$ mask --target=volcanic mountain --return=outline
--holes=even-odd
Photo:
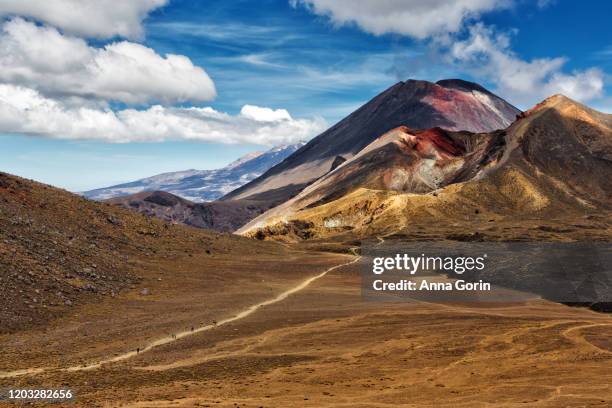
[[[421,130],[399,127],[378,137],[356,155],[310,185],[294,198],[262,215],[245,226],[238,232],[263,237],[271,235],[287,236],[297,231],[299,237],[312,237],[352,230],[362,236],[402,230],[425,220],[430,224],[460,225],[466,220],[482,227],[489,220],[504,220],[519,226],[528,220],[572,219],[590,215],[594,219],[612,211],[612,115],[600,113],[560,95],[555,95],[523,114],[508,129],[482,133],[457,132],[435,128]]]
[[[521,111],[477,84],[457,79],[450,79],[433,83],[425,81],[411,80],[397,83],[374,98],[325,132],[315,138],[286,159],[259,177],[225,196],[221,200],[246,199],[261,200],[281,203],[298,193],[306,186],[332,170],[345,161],[350,159],[384,133],[399,126],[406,126],[416,129],[438,127],[453,131],[465,130],[475,132],[486,132],[507,127]]]
[[[264,152],[259,151],[248,154],[220,169],[210,170],[188,170],[161,174],[131,182],[84,192],[85,197],[95,200],[104,200],[116,197],[126,196],[143,192],[164,191],[194,202],[201,202],[212,201],[252,180],[283,160],[304,145],[304,141],[297,144],[278,146]]]

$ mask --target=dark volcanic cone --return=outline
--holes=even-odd
[[[348,160],[384,133],[401,125],[416,129],[439,127],[451,131],[460,131],[485,132],[506,128],[515,118],[520,111],[502,99],[491,93],[479,85],[461,80],[445,80],[434,83],[425,81],[410,80],[395,84],[325,132],[315,138],[282,162],[251,182],[225,196],[222,200],[248,199],[263,200],[281,203],[298,193],[307,185],[330,171],[334,167],[334,162],[338,156]]]

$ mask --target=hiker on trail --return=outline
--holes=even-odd
[[[138,355],[140,351],[140,348],[138,348],[136,349],[137,353]]]
[[[193,332],[194,331],[194,327],[192,326],[191,328],[191,332]]]

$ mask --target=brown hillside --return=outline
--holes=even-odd
[[[154,191],[152,192],[144,192],[110,199],[105,202],[132,210],[148,216],[152,216],[171,223],[179,224],[225,232],[232,232],[271,207],[259,202],[247,200],[217,201],[201,203],[196,203],[163,191]]]
[[[76,305],[114,296],[123,289],[136,287],[142,276],[146,276],[152,264],[161,260],[171,260],[196,254],[202,254],[212,257],[238,249],[241,254],[266,253],[270,248],[236,236],[168,224],[109,204],[93,202],[62,190],[0,172],[0,331],[10,331],[44,321],[53,316],[62,314]]]

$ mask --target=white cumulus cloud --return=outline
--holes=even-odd
[[[358,0],[289,0],[292,5],[302,4],[318,15],[327,16],[335,25],[355,24],[365,31],[377,35],[392,33],[400,34],[422,39],[432,36],[454,33],[460,30],[466,20],[496,9],[505,8],[511,5],[511,0]]]
[[[142,38],[144,31],[141,23],[151,11],[165,5],[168,0],[1,0],[0,5],[0,16],[21,16],[34,19],[55,26],[66,32],[84,37],[109,38],[116,36],[131,38]]]
[[[564,57],[550,58],[543,58],[526,61],[517,56],[510,48],[510,36],[504,33],[498,33],[493,29],[482,24],[477,24],[469,28],[469,36],[461,41],[455,42],[450,48],[449,58],[452,62],[477,75],[483,76],[497,86],[497,91],[505,97],[516,103],[528,106],[556,93],[561,93],[571,98],[581,101],[586,101],[601,96],[604,88],[604,75],[601,70],[594,68],[566,73],[561,70],[567,61]]]
[[[4,23],[0,35],[0,82],[31,87],[47,96],[59,98],[74,97],[106,101],[113,100],[131,104],[157,102],[171,103],[189,101],[205,101],[213,99],[216,94],[214,83],[203,69],[195,65],[185,56],[170,54],[161,56],[152,49],[137,43],[124,41],[111,43],[101,48],[89,46],[83,39],[63,34],[53,27],[38,25],[20,18],[16,18]]]
[[[284,109],[276,110],[249,105],[245,105],[239,115],[230,115],[208,107],[202,108],[196,107],[180,108],[155,105],[143,110],[129,109],[114,111],[107,109],[68,105],[45,96],[33,89],[14,85],[0,84],[0,133],[17,133],[65,139],[92,139],[115,142],[182,140],[193,140],[226,143],[247,143],[269,145],[293,143],[310,138],[326,129],[328,125],[322,118],[304,119],[295,119]]]
[[[276,109],[276,110],[268,108],[260,107],[252,105],[244,105],[241,110],[241,115],[248,118],[261,122],[272,122],[282,120],[291,120],[291,117],[288,111],[284,109]]]

